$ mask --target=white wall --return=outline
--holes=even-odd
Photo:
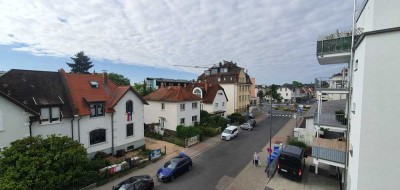
[[[46,136],[54,134],[58,135],[67,136],[72,138],[71,126],[71,122],[72,118],[62,118],[61,122],[54,122],[50,124],[39,124],[39,122],[36,122],[32,123],[32,135],[34,136],[41,135],[44,137],[48,137]]]
[[[288,100],[291,100],[292,96],[292,90],[288,88],[282,87],[281,87],[277,89],[277,93],[279,93],[283,99],[282,101],[286,100],[284,99]]]
[[[237,85],[233,84],[220,84],[224,89],[228,99],[227,114],[229,115],[235,112],[235,105],[236,105],[238,100],[237,97]]]
[[[192,122],[192,116],[197,116],[197,122],[201,121],[200,120],[200,101],[187,101],[189,102],[177,102],[177,116],[176,121],[178,125],[180,124],[180,120],[181,118],[185,118],[185,124],[183,125],[188,126],[195,124],[193,123]],[[180,110],[180,106],[178,105],[182,104],[183,103],[185,104],[185,110]],[[192,108],[192,104],[193,102],[197,102],[197,108],[193,109]],[[175,130],[176,132],[176,129]]]
[[[176,131],[177,122],[176,117],[177,119],[177,111],[180,105],[174,102],[165,102],[151,101],[147,101],[149,105],[145,105],[144,108],[144,120],[146,124],[154,123],[158,123],[159,122],[159,118],[161,117],[165,118],[164,127],[167,129],[171,130]],[[161,108],[161,103],[165,103],[165,108],[163,111]],[[200,104],[198,106],[200,109]]]
[[[115,152],[119,149],[126,149],[127,146],[134,145],[136,149],[140,146],[144,145],[144,106],[142,102],[132,91],[128,91],[120,100],[114,107],[115,112],[114,113],[114,142]],[[127,122],[126,107],[126,102],[130,100],[133,102],[133,108],[132,121]],[[134,135],[128,137],[126,131],[126,125],[132,123],[133,123],[134,127]],[[141,140],[143,142],[137,142]]]
[[[87,150],[88,154],[97,152],[98,151],[103,151],[107,153],[111,153],[111,120],[111,113],[105,113],[105,116],[95,117],[85,116],[81,116],[80,123],[80,143],[84,145],[84,147],[88,149]],[[101,129],[106,129],[106,140],[105,142],[92,145],[90,145],[90,132],[96,129]],[[78,127],[78,124],[76,123],[76,127]],[[75,119],[77,123],[78,119]]]
[[[353,101],[356,105],[355,111],[352,115],[350,141],[354,151],[349,167],[352,189],[394,189],[398,187],[398,180],[400,164],[397,160],[400,154],[397,150],[399,145],[398,140],[398,134],[400,134],[400,129],[396,123],[400,112],[400,108],[395,103],[400,95],[400,91],[396,88],[398,85],[398,74],[400,73],[399,56],[398,51],[400,48],[400,32],[389,33],[367,36],[364,40],[361,47],[357,48],[354,60],[358,60],[358,70],[354,72]],[[354,171],[358,169],[358,173]]]
[[[217,111],[225,111],[224,117],[227,117],[227,113],[226,113],[228,105],[228,103],[224,94],[224,91],[222,90],[218,90],[215,98],[213,102],[214,103],[208,104],[203,103],[203,110],[204,110],[210,113]],[[218,103],[218,107],[215,106],[216,103]],[[224,106],[221,104],[224,103]],[[222,95],[219,94],[221,93]]]
[[[29,119],[30,113],[25,112],[24,110],[16,105],[0,96],[0,149],[4,148],[6,146],[10,146],[10,143],[16,140],[29,136]]]

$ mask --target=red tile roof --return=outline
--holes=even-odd
[[[150,101],[157,101],[174,102],[193,101],[202,100],[199,97],[179,86],[172,86],[170,87],[164,87],[160,88],[157,90],[144,97],[145,100]]]
[[[226,100],[228,101],[228,99],[224,90],[218,83],[212,83],[198,82],[189,85],[185,87],[190,93],[192,93],[194,88],[198,87],[199,88],[203,91],[203,103],[213,103],[218,91],[221,90],[224,92]]]
[[[105,112],[114,112],[113,106],[125,95],[128,90],[132,90],[142,101],[144,104],[148,104],[141,97],[132,87],[128,86],[117,86],[116,84],[109,80],[105,83],[103,74],[80,74],[66,73],[62,70],[60,70],[60,73],[65,76],[68,87],[68,90],[72,98],[73,105],[75,114],[84,115],[90,115],[90,109],[89,102],[104,102],[105,108]],[[97,82],[99,88],[93,88],[89,82]]]

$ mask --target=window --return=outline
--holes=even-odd
[[[222,95],[224,94],[220,92],[219,94],[218,92],[218,95]]]
[[[197,102],[193,102],[195,103],[192,103],[192,109],[197,109]]]
[[[90,84],[91,88],[98,88],[99,86],[98,82],[94,81],[90,81]]]
[[[356,109],[356,103],[352,103],[352,108],[351,108],[353,115],[355,113]]]
[[[103,103],[94,103],[90,105],[91,113],[91,117],[105,116],[104,115],[104,108]]]
[[[215,103],[215,107],[217,108],[218,107],[218,103]]]
[[[200,89],[196,89],[193,91],[193,95],[194,94],[199,97],[202,98],[202,91]]]
[[[52,107],[48,108],[41,108],[40,113],[40,122],[50,122],[50,123],[55,121],[59,121],[61,120],[60,113],[60,108],[58,107]]]
[[[133,123],[128,124],[126,125],[126,129],[127,137],[133,136],[134,134],[134,127]]]
[[[133,102],[130,100],[126,102],[126,113],[128,113],[133,114],[133,110],[134,112],[133,107]]]
[[[183,125],[185,124],[185,118],[181,118],[180,120],[180,124]]]
[[[226,106],[225,105],[225,102],[222,102],[222,107]]]
[[[90,145],[101,143],[106,141],[106,130],[104,129],[97,129],[90,132]]]
[[[185,110],[185,104],[183,103],[181,104],[180,105],[180,110],[183,111]]]
[[[197,114],[196,116],[192,116],[192,123],[197,122]]]
[[[165,110],[165,103],[161,103],[161,110]]]
[[[288,96],[288,93],[286,93],[286,96]]]
[[[218,82],[222,81],[221,80],[220,76],[219,78],[218,76]]]
[[[285,88],[285,91],[287,91],[287,88]]]

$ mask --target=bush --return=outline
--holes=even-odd
[[[102,151],[98,151],[98,153],[97,151],[94,157],[94,159],[104,159],[108,157],[109,155],[106,153]]]
[[[178,137],[170,136],[172,137],[164,137],[164,139],[162,140],[178,145],[184,147],[185,145],[185,144],[184,140]]]
[[[305,149],[307,146],[305,143],[294,139],[291,139],[288,144],[291,145],[303,148]]]
[[[239,113],[236,112],[228,116],[228,119],[232,121],[231,122],[240,124],[245,122],[245,117]]]
[[[220,133],[220,129],[218,128],[206,127],[202,127],[201,129],[203,132],[204,136],[214,137],[215,136],[219,134]]]
[[[177,135],[178,137],[183,139],[192,137],[198,135],[202,136],[202,131],[198,127],[188,126],[178,125],[177,128]]]

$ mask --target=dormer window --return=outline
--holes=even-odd
[[[91,88],[99,88],[99,85],[97,81],[90,81]]]
[[[202,98],[202,93],[201,89],[197,88],[196,87],[193,91],[193,94],[201,98]]]
[[[91,103],[90,105],[91,113],[91,117],[105,116],[104,115],[104,104],[102,103]]]
[[[62,117],[61,116],[60,107],[47,107],[45,108],[41,108],[40,113],[40,123],[47,123],[60,122]]]

